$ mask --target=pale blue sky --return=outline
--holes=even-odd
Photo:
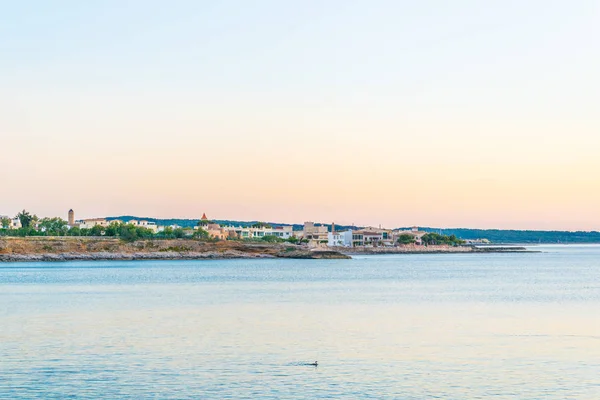
[[[584,82],[598,66],[599,5],[597,1],[347,1],[225,1],[221,2],[183,1],[110,1],[41,1],[3,2],[0,23],[2,74],[9,83],[51,87],[58,85],[77,88],[110,86],[178,90],[245,90],[303,94],[311,97],[317,94],[350,94],[359,91],[399,95],[398,90],[418,91],[442,84],[470,88],[484,85],[492,88],[549,83],[562,87]],[[570,74],[575,81],[563,79]]]
[[[0,160],[0,179],[18,190],[4,202],[0,215],[28,207],[41,214],[55,214],[74,206],[85,216],[128,213],[192,217],[206,210],[216,217],[299,221],[310,219],[393,225],[504,226],[535,228],[600,228],[600,214],[595,210],[600,198],[600,182],[589,172],[598,170],[600,89],[600,2],[596,1],[191,1],[0,1],[0,136],[9,153]],[[227,189],[208,198],[199,191],[189,191],[199,181],[216,187],[227,181],[246,195]],[[455,214],[437,208],[432,198],[445,198]],[[64,196],[72,187],[62,177],[68,172],[79,188],[65,200]],[[106,184],[121,189],[120,195],[103,193]],[[42,186],[48,195],[44,202],[33,197]],[[295,184],[290,185],[287,170],[294,171]],[[259,154],[261,165],[246,162]],[[136,172],[124,167],[129,164],[140,166]],[[160,192],[185,194],[174,198]]]

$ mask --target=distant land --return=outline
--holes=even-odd
[[[587,232],[585,231],[553,231],[519,230],[481,229],[459,228],[445,228],[419,227],[419,230],[440,233],[446,235],[455,235],[460,238],[468,240],[479,239],[487,239],[494,243],[503,244],[554,244],[561,243],[565,244],[586,243],[600,243],[600,232],[596,231]],[[200,219],[160,219],[147,217],[125,216],[120,216],[116,217],[107,217],[106,220],[113,220],[117,219],[127,222],[131,220],[145,220],[154,222],[159,225],[178,225],[182,227],[195,227],[198,223]],[[223,225],[248,226],[260,221],[213,220],[215,222]],[[293,226],[293,230],[302,230],[303,224],[290,224],[261,221],[274,226]],[[341,225],[336,225],[336,230],[359,229],[363,226]],[[327,226],[331,231],[331,224],[316,223],[316,225],[322,225]],[[410,227],[401,227],[395,229],[410,229]]]

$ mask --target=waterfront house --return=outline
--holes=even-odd
[[[397,243],[398,239],[401,235],[409,235],[413,237],[416,245],[421,245],[422,243],[422,238],[427,232],[423,231],[419,231],[418,227],[414,227],[409,230],[395,230],[393,233],[393,239],[394,243]]]
[[[327,246],[332,247],[352,247],[352,240],[353,234],[352,230],[341,232],[328,232],[328,239]]]

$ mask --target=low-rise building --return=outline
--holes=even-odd
[[[352,243],[353,233],[351,229],[347,231],[339,232],[328,232],[328,239],[327,246],[332,247],[352,247]]]
[[[369,246],[374,246],[372,247],[380,246],[391,245],[391,239],[387,240],[387,234],[383,232],[375,230],[361,229],[362,230],[352,231],[352,247]],[[385,235],[386,239],[384,240]]]
[[[5,219],[9,221],[7,229],[18,229],[22,227],[20,220],[18,217],[0,216],[0,220],[1,220]],[[0,223],[0,228],[4,228],[3,227]]]
[[[364,239],[363,232],[359,230],[357,231],[352,231],[352,247],[364,246]]]
[[[131,220],[127,223],[133,225],[137,227],[140,227],[145,228],[150,230],[154,233],[156,233],[160,231],[159,227],[155,222],[143,220],[138,221],[136,220]]]
[[[398,242],[398,238],[402,235],[408,235],[412,236],[416,245],[421,245],[422,243],[422,238],[427,232],[423,231],[419,231],[418,227],[414,227],[409,230],[395,230],[393,233],[393,240],[395,244]]]
[[[280,226],[276,227],[264,226],[250,226],[246,227],[230,225],[222,228],[224,230],[229,232],[229,237],[243,239],[259,239],[268,236],[273,236],[285,240],[291,238],[294,234],[292,226]]]
[[[305,222],[302,231],[297,232],[296,231],[294,235],[307,241],[309,246],[314,247],[325,245],[327,244],[329,240],[328,236],[329,232],[328,227],[324,225],[317,225],[313,222]]]
[[[85,219],[77,221],[75,225],[79,227],[81,229],[90,229],[96,226],[106,227],[113,221],[108,221],[104,218],[93,218],[89,219]]]

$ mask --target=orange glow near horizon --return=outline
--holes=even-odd
[[[364,2],[334,2],[321,4],[274,2],[249,5],[241,1],[231,13],[231,5],[194,3],[151,7],[117,7],[109,1],[65,7],[45,3],[33,8],[13,1],[0,17],[4,50],[0,57],[0,214],[14,215],[24,208],[41,216],[63,216],[73,207],[78,218],[125,215],[171,218],[199,218],[205,211],[211,218],[296,223],[306,221],[396,227],[410,226],[577,230],[600,230],[600,172],[599,69],[600,6],[596,3],[535,2],[453,5],[442,2],[392,2],[366,7]]]

